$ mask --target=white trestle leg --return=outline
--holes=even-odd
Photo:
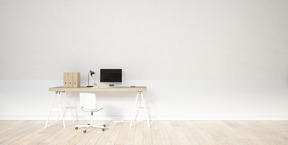
[[[47,128],[48,122],[50,118],[51,112],[52,111],[58,111],[57,119],[58,121],[59,111],[62,117],[63,127],[66,128],[65,122],[64,120],[64,116],[62,108],[62,106],[60,98],[61,96],[60,97],[60,92],[58,91],[56,91],[55,94],[54,94],[50,105],[49,112],[45,125],[45,128]],[[55,97],[57,94],[58,103],[59,107],[57,108],[53,108],[54,100],[55,102]]]
[[[64,122],[64,117],[63,113],[62,106],[60,98],[60,93],[58,93],[58,101],[60,109],[60,112],[62,116],[62,120],[64,128],[66,128],[65,121]]]
[[[144,108],[146,118],[147,122],[148,128],[150,128],[150,118],[148,116],[147,112],[146,103],[144,99],[143,93],[141,92],[142,103]]]
[[[137,94],[134,106],[134,109],[133,114],[131,118],[130,125],[130,129],[132,126],[132,122],[135,118],[136,121],[136,118],[138,111],[143,110],[144,110],[145,115],[146,117],[148,128],[150,128],[150,120],[147,113],[146,103],[143,95],[142,91],[138,91]],[[142,106],[138,106],[138,99],[140,94],[141,96],[141,100]]]
[[[52,98],[49,109],[49,113],[46,121],[45,128],[47,128],[48,123],[52,109],[53,104],[56,93],[55,93]]]
[[[68,95],[66,91],[65,95],[66,94],[67,101],[66,102],[65,110],[64,111],[64,116],[66,113],[66,109],[69,109],[70,111],[70,113],[72,117],[73,123],[75,121],[74,116],[72,109],[76,109],[76,108],[74,105],[72,108],[71,103],[71,99],[70,101],[71,97],[71,96]],[[75,103],[74,104],[75,106]]]

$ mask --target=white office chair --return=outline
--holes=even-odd
[[[86,133],[86,129],[91,127],[100,128],[101,128],[103,132],[106,126],[105,123],[97,124],[93,124],[93,112],[97,112],[103,109],[104,108],[101,108],[97,107],[96,96],[94,93],[80,93],[80,104],[81,110],[87,112],[91,112],[91,120],[89,124],[85,125],[76,125],[75,129],[78,130],[78,128],[83,127],[85,127],[85,130],[83,130],[83,133]]]

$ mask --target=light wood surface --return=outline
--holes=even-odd
[[[86,87],[70,88],[60,87],[62,86],[58,87],[55,87],[49,88],[49,91],[53,91],[58,92],[56,91],[62,92],[60,91],[75,92],[98,92],[102,91],[117,92],[136,92],[140,91],[142,92],[147,90],[146,86],[127,87]]]
[[[68,78],[69,80],[68,76],[68,72],[64,72],[63,75],[63,86],[65,87],[69,87],[68,83],[69,84]]]
[[[73,75],[72,80],[72,87],[75,88],[80,87],[80,72],[72,72],[72,77]]]
[[[0,123],[0,144],[30,145],[33,144],[47,145],[54,144],[80,144],[113,145],[288,145],[288,121],[152,121],[150,130],[147,126],[145,121],[135,121],[133,128],[129,128],[129,121],[123,122],[103,121],[107,123],[107,128],[104,132],[100,129],[93,128],[88,129],[86,134],[82,133],[82,129],[76,130],[74,128],[76,124],[82,124],[90,121],[77,121],[73,123],[72,121],[67,122],[67,128],[63,128],[60,120],[46,129],[42,126],[46,121],[2,121]]]

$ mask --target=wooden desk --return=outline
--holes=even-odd
[[[49,91],[55,91],[55,92],[59,91],[76,92],[97,92],[101,91],[116,92],[137,92],[141,91],[139,92],[145,91],[147,90],[146,86],[138,86],[136,87],[87,87],[71,88],[57,87],[49,88]]]
[[[142,110],[146,111],[145,112],[148,127],[150,128],[150,120],[147,113],[145,100],[142,92],[146,91],[147,90],[146,86],[126,87],[84,87],[72,88],[68,88],[60,86],[61,87],[55,87],[49,88],[49,91],[54,91],[55,93],[52,99],[50,106],[48,117],[46,121],[45,128],[47,128],[47,127],[51,112],[55,110],[61,113],[62,117],[63,125],[64,129],[66,127],[65,125],[64,116],[62,108],[62,104],[60,100],[60,95],[61,93],[65,93],[67,97],[67,98],[69,101],[69,97],[68,97],[66,92],[137,92],[136,99],[135,101],[133,114],[130,123],[130,127],[131,129],[133,119],[137,116],[136,115],[137,111]],[[61,107],[57,108],[52,108],[52,107],[54,103],[55,96],[57,96],[59,105]],[[140,95],[141,97],[142,106],[138,106],[138,99]],[[68,101],[69,103],[69,106],[71,110],[71,107],[70,102]]]

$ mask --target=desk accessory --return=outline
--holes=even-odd
[[[64,80],[63,84],[65,84],[62,86],[70,88],[74,87],[75,88],[80,87],[80,72],[64,72],[64,75],[63,80]]]
[[[88,86],[86,87],[92,87],[94,86],[90,86],[89,83],[89,78],[90,76],[93,77],[96,75],[94,71],[90,70],[88,74]]]
[[[72,75],[72,86],[73,88],[78,87],[80,87],[80,72],[73,72]]]
[[[64,87],[68,87],[68,82],[69,84],[68,79],[68,72],[64,72],[63,79],[64,83],[63,81],[63,85]]]
[[[122,81],[122,69],[100,69],[100,82],[109,83],[109,87],[114,87],[114,83],[121,83]]]

